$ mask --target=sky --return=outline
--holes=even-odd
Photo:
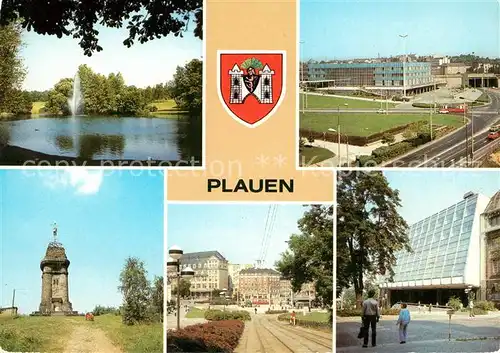
[[[127,257],[134,256],[144,261],[149,279],[163,274],[164,225],[163,192],[164,179],[160,171],[107,171],[87,171],[80,168],[73,168],[69,170],[0,170],[0,306],[11,306],[12,292],[16,289],[16,304],[23,315],[38,310],[41,297],[41,277],[40,262],[45,255],[46,247],[52,239],[52,222],[58,223],[58,240],[64,245],[69,261],[69,299],[77,312],[91,311],[97,305],[118,307],[122,302],[122,297],[118,290],[120,273]]]
[[[463,199],[464,194],[470,191],[481,194],[488,197],[492,197],[496,192],[500,190],[500,172],[494,171],[442,171],[429,169],[428,171],[384,171],[384,175],[386,176],[391,187],[399,190],[402,203],[400,210],[400,215],[411,225],[448,207],[459,202]]]
[[[300,55],[303,60],[344,59],[392,56],[404,54],[404,40],[398,36],[407,34],[406,43],[407,53],[415,53],[419,55],[451,55],[468,54],[473,52],[477,55],[491,58],[500,56],[500,26],[500,3],[496,0],[463,1],[449,0],[435,2],[428,0],[394,0],[390,1],[368,0],[301,0],[300,11],[300,38],[303,42]]]
[[[211,204],[169,204],[167,208],[167,247],[178,246],[186,253],[217,250],[232,264],[255,264],[260,255],[262,239],[265,233],[266,220],[270,204],[241,204],[235,205]],[[266,259],[263,266],[267,268],[274,268],[274,263],[280,259],[280,254],[288,248],[286,242],[292,234],[298,234],[297,222],[308,208],[301,205],[288,205],[280,204],[277,208],[273,231],[270,235],[269,245]]]
[[[136,41],[132,47],[128,48],[122,42],[129,36],[126,27],[121,29],[98,28],[99,34],[98,39],[103,51],[94,54],[90,57],[85,56],[76,39],[69,37],[58,38],[54,36],[39,35],[34,32],[25,32],[22,37],[25,45],[21,53],[28,71],[26,78],[23,84],[23,89],[41,91],[51,89],[60,79],[74,77],[78,67],[83,64],[87,64],[95,72],[106,75],[113,73],[121,72],[127,85],[134,85],[141,88],[166,82],[172,79],[177,66],[182,66],[187,62],[193,59],[200,59],[203,51],[202,41],[194,37],[192,31],[193,23],[182,39],[171,35],[161,39],[157,39],[141,44]]]

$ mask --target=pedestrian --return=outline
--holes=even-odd
[[[292,311],[290,318],[290,323],[295,326],[296,324],[296,315],[295,311]]]
[[[376,345],[376,325],[380,318],[379,311],[378,301],[374,299],[375,295],[375,290],[371,289],[368,292],[368,298],[363,303],[362,308],[363,334],[364,332],[363,342],[363,346],[365,349],[368,345],[369,328],[371,327],[372,332],[371,339],[372,346],[375,347]]]
[[[472,298],[469,302],[469,316],[470,318],[475,317],[474,312],[474,306]]]
[[[409,323],[411,319],[411,316],[406,303],[401,304],[401,308],[397,322],[397,325],[399,325],[399,334],[400,344],[404,344],[406,343],[407,335],[407,328]]]
[[[257,307],[255,307],[254,310],[255,314],[257,314]]]

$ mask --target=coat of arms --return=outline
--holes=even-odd
[[[243,51],[219,51],[218,55],[219,81],[219,97],[231,116],[246,125],[252,127],[259,125],[272,115],[283,99],[284,91],[284,74],[285,52],[281,51],[258,51],[253,52]]]

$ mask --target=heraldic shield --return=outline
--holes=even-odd
[[[284,96],[285,80],[285,51],[218,51],[219,89],[219,96],[224,106],[230,115],[238,121],[249,127],[254,127],[260,125],[276,111]]]

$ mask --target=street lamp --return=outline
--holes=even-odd
[[[177,315],[177,330],[181,329],[180,328],[180,281],[181,277],[188,279],[194,277],[194,270],[189,266],[188,266],[181,270],[181,265],[180,260],[183,255],[183,250],[176,246],[174,246],[169,249],[169,258],[167,262],[167,270],[174,271],[177,284],[177,309],[176,307]]]
[[[340,148],[341,143],[340,116],[340,105],[338,105],[337,122],[337,131],[336,129],[338,140],[338,167],[341,167],[341,162],[340,158],[341,152],[341,146]],[[347,109],[348,106],[348,103],[344,103],[344,105]],[[335,130],[333,129],[329,129],[329,131],[331,131],[335,132]]]
[[[475,101],[471,100],[468,100],[464,97],[458,97],[463,101],[469,103],[471,103],[470,108],[471,126],[471,138],[472,136],[471,145],[471,154],[475,153],[474,152],[474,124],[472,107],[473,107],[472,103]],[[465,107],[469,108],[469,105],[464,105],[464,108],[465,108]],[[464,114],[465,113],[465,109],[464,110]]]
[[[406,38],[409,36],[406,34],[402,35],[399,35],[399,37],[403,38],[404,53],[403,72],[403,97],[406,97],[406,63],[407,59],[406,46]]]

